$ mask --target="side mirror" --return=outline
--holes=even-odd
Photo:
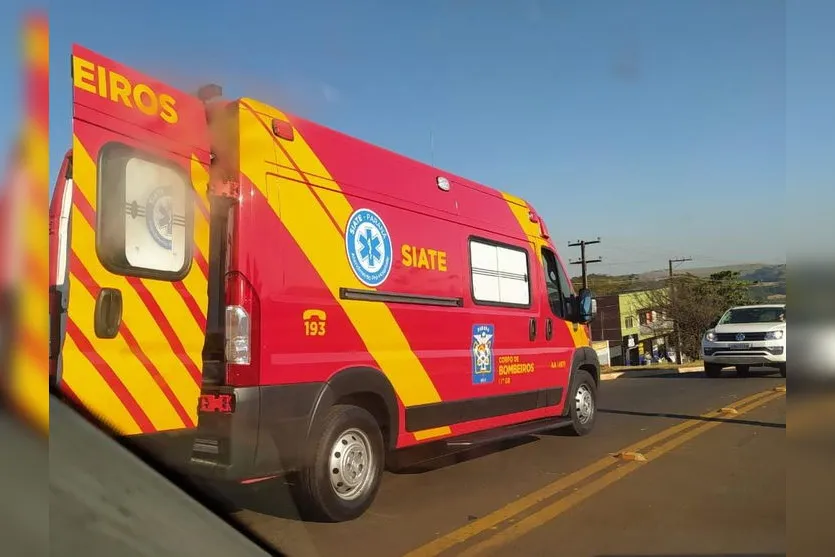
[[[577,323],[586,324],[592,321],[596,314],[596,300],[593,299],[591,291],[583,287],[575,297],[576,308],[575,309],[575,314],[577,317]]]

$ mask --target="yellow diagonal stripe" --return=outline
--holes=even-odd
[[[144,411],[157,430],[181,429],[185,426],[160,388],[140,361],[132,352],[121,334],[113,339],[101,340],[95,337],[94,330],[95,300],[74,275],[70,273],[70,290],[72,298],[68,315],[78,328],[91,342],[99,355],[113,370]],[[78,372],[70,366],[65,366],[64,376],[69,378]]]
[[[62,379],[67,385],[79,398],[87,409],[107,423],[119,434],[128,435],[142,433],[139,427],[124,405],[92,365],[84,356],[68,333],[65,337],[63,356],[64,373]]]
[[[110,273],[103,268],[95,252],[95,233],[78,209],[74,206],[72,221],[72,247],[84,266],[99,286],[120,289],[123,299],[123,326],[129,328],[143,352],[159,371],[192,420],[197,421],[196,401],[199,394],[199,388],[184,365],[175,354],[147,307],[133,288],[124,277]],[[75,138],[73,152],[74,163],[73,176],[74,195],[82,196],[95,208],[95,189],[89,186],[95,179],[95,165],[83,145]],[[192,361],[201,362],[202,335],[199,342],[190,346],[180,337],[181,341],[189,351]],[[88,334],[88,338],[97,350],[101,350],[103,343],[109,342]],[[202,298],[197,290],[189,290],[203,309],[205,306],[205,287]],[[182,311],[188,311],[178,294],[175,293]],[[189,313],[181,317],[195,323]],[[163,301],[157,300],[164,311],[168,308]],[[200,276],[199,272],[193,270],[189,276]],[[74,293],[70,303],[71,309],[75,302]],[[179,332],[175,321],[172,325]],[[167,285],[172,293],[174,287]]]
[[[93,279],[100,287],[118,288],[122,292],[123,306],[123,326],[131,331],[143,352],[162,375],[164,379],[192,419],[196,420],[196,400],[199,393],[199,388],[181,361],[177,358],[153,317],[141,299],[124,277],[107,272],[102,266],[95,254],[94,232],[78,209],[74,207],[72,219],[72,238],[73,248],[84,266]],[[92,329],[82,329],[95,349],[100,353],[111,349],[108,344],[114,341],[99,339],[92,334]],[[71,290],[70,315],[74,315],[74,310],[82,300],[76,298],[76,289]],[[123,368],[119,365],[111,366],[121,378]],[[132,354],[128,353],[123,356],[139,363]],[[138,393],[133,393],[141,405],[145,406],[145,400],[138,398]],[[82,311],[89,311],[92,317],[92,307]],[[163,404],[171,407],[166,399]]]
[[[33,421],[36,428],[43,432],[48,432],[49,424],[48,394],[49,390],[48,374],[44,367],[47,358],[35,358],[24,350],[19,348],[13,352],[12,368],[15,372],[10,376],[11,382],[9,388],[11,397],[29,420]],[[48,339],[40,339],[39,343],[46,347]]]
[[[272,164],[280,151],[264,147],[273,141],[262,124],[270,125],[256,116],[256,111],[270,118],[285,118],[283,114],[261,103],[245,99],[240,114],[241,150],[249,155],[241,158],[242,171],[268,198],[274,210],[322,279],[336,301],[340,305],[405,406],[411,406],[441,401],[440,396],[422,364],[413,351],[405,335],[386,304],[341,300],[339,294],[340,287],[367,289],[354,275],[345,256],[342,230],[335,226],[309,186],[290,179],[272,175],[266,181],[262,178],[270,173]],[[282,142],[301,171],[330,179],[330,175],[313,151],[296,130],[294,141]],[[331,215],[343,228],[353,209],[334,181],[330,181],[330,190],[317,190]],[[280,191],[281,204],[293,210],[281,211],[266,192],[274,190]],[[424,432],[425,437],[450,434],[450,427],[445,427]],[[279,159],[279,164],[288,165],[290,161]]]
[[[207,210],[209,206],[208,199],[206,195],[206,189],[209,179],[209,174],[196,156],[192,156],[190,168],[191,172],[191,178],[195,191],[198,203],[202,204]],[[209,224],[201,211],[195,208],[195,228],[194,233],[196,246],[208,262],[209,257]],[[201,305],[201,309],[207,306]],[[196,289],[200,285],[195,285]]]
[[[23,140],[26,147],[27,171],[32,179],[34,179],[36,186],[32,189],[47,188],[50,179],[49,170],[48,131],[37,124],[39,123],[31,115],[27,120],[26,124],[23,130]],[[45,222],[48,221],[45,212],[38,220]]]
[[[541,251],[543,247],[550,247],[546,241],[541,238],[539,224],[530,221],[530,211],[526,202],[519,198],[510,194],[503,193],[504,198],[508,204],[511,211],[516,218],[529,241],[532,249],[534,259],[532,264],[541,265]],[[564,323],[573,340],[575,347],[589,346],[590,342],[589,338],[584,327],[569,322],[561,319],[556,320]]]
[[[32,71],[48,71],[49,65],[49,35],[47,26],[45,21],[33,20],[24,29],[23,49],[26,63]]]

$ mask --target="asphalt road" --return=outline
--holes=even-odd
[[[240,509],[234,516],[270,544],[293,556],[393,556],[472,555],[669,556],[785,555],[785,394],[773,390],[786,384],[778,375],[756,374],[748,378],[705,379],[700,372],[647,378],[622,378],[602,383],[597,429],[590,436],[580,439],[558,434],[536,436],[441,458],[401,473],[387,473],[379,496],[369,513],[352,523],[315,524],[298,522],[285,483],[263,482],[233,495]],[[622,459],[611,456],[626,448],[641,454]],[[737,413],[717,411],[735,405]]]

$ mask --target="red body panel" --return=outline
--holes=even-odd
[[[317,197],[334,227],[344,231],[344,217],[329,210],[325,199],[336,191],[351,207],[371,209],[383,219],[393,240],[394,260],[389,278],[378,289],[390,293],[463,299],[463,307],[455,308],[389,303],[388,308],[443,402],[518,393],[551,387],[566,387],[576,343],[565,323],[555,325],[553,339],[546,341],[541,333],[533,343],[528,337],[529,320],[540,320],[550,312],[541,261],[531,246],[551,245],[540,236],[529,237],[502,193],[304,120],[286,116],[328,172],[324,175],[299,160],[276,165],[276,174],[301,173],[306,177],[295,186],[309,189]],[[262,188],[243,177],[243,217],[236,229],[237,256],[232,269],[242,271],[252,282],[261,300],[263,340],[260,349],[261,383],[265,385],[326,381],[342,370],[357,366],[381,368],[310,260],[267,202],[264,191],[277,196],[280,212],[299,210],[282,200],[282,186]],[[471,235],[527,249],[532,289],[530,308],[491,307],[475,304],[471,294],[468,242]],[[473,324],[490,323],[496,329],[495,351],[497,368],[506,357],[517,357],[519,363],[534,364],[536,372],[497,377],[491,384],[473,385],[470,347]],[[526,420],[558,415],[564,410],[563,402],[554,406],[455,425],[443,436],[458,435]],[[445,253],[444,270],[440,270],[436,256],[434,268],[419,268],[405,264],[401,253],[406,245]],[[299,317],[307,308],[317,308],[327,313],[327,339],[307,335]],[[398,446],[412,445],[420,439],[400,428]],[[442,174],[453,184],[448,193],[436,187],[436,178]],[[400,399],[400,424],[404,423],[404,403]],[[270,119],[262,118],[265,129]]]

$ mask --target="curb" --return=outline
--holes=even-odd
[[[648,369],[628,371],[605,372],[601,374],[601,380],[605,381],[621,378],[634,378],[655,377],[664,375],[677,374],[700,373],[704,371],[702,366],[689,367],[658,369],[646,370]]]

